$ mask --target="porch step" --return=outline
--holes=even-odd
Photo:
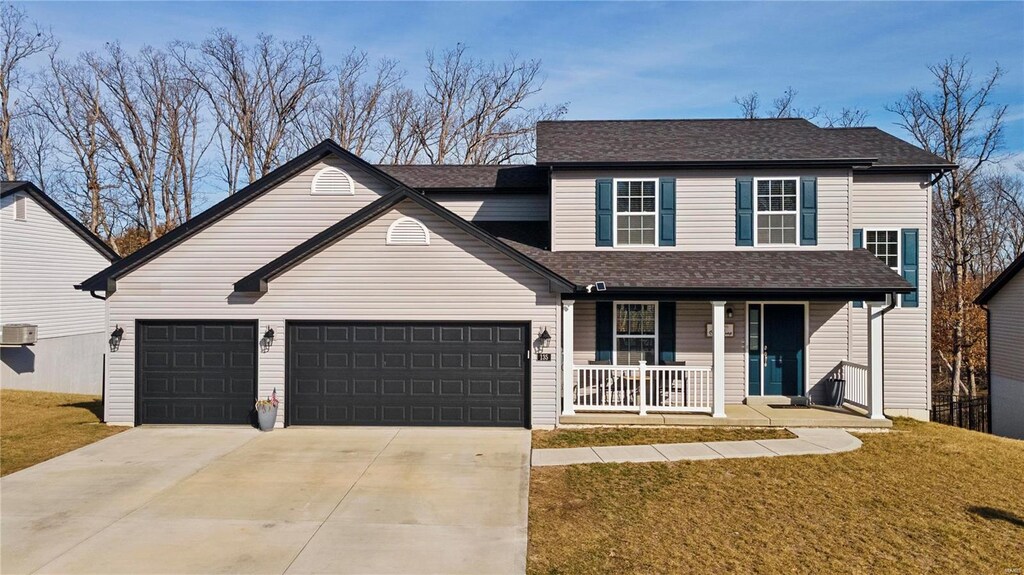
[[[806,397],[774,396],[751,396],[746,398],[745,403],[752,406],[787,405],[808,405],[808,401]]]

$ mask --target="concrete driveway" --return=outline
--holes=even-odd
[[[265,433],[243,428],[183,427],[146,427],[134,429],[6,477],[0,481],[0,568],[3,573],[519,573],[525,572],[529,446],[528,430],[405,428],[291,428]]]

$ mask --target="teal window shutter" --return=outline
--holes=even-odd
[[[919,231],[915,228],[905,228],[901,230],[902,268],[902,276],[906,281],[914,286],[915,291],[911,293],[902,295],[902,303],[903,307],[919,307],[919,295],[918,291],[919,283]]]
[[[659,246],[676,246],[676,182],[675,178],[660,178],[659,183]]]
[[[675,361],[676,328],[676,301],[661,301],[658,306],[658,340],[657,344],[659,353],[659,364],[663,365],[667,362],[671,362]]]
[[[596,335],[595,359],[599,361],[612,361],[613,331],[613,302],[607,301],[598,301],[596,304],[595,321]]]
[[[853,229],[853,237],[852,241],[854,249],[860,249],[864,247],[863,240],[863,229]],[[854,301],[853,306],[857,308],[863,307],[863,301]]]
[[[812,246],[817,245],[817,177],[805,177],[800,180],[801,199],[800,212],[801,228],[800,245],[805,245]]]
[[[754,221],[753,220],[753,178],[750,177],[736,178],[736,246],[753,246]]]
[[[596,246],[613,246],[613,183],[612,179],[596,179]]]

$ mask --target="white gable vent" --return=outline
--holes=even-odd
[[[413,218],[407,217],[402,217],[394,222],[389,228],[386,241],[387,245],[429,245],[430,236],[426,227],[419,221]]]
[[[354,195],[353,182],[347,173],[340,169],[333,167],[325,167],[316,173],[313,179],[311,187],[311,194],[316,195]]]

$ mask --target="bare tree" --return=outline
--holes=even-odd
[[[967,390],[963,381],[964,361],[974,342],[967,333],[968,310],[967,305],[968,269],[974,257],[968,248],[969,224],[967,211],[971,203],[976,201],[976,179],[1001,147],[1003,121],[1007,106],[992,104],[992,93],[1004,71],[997,66],[981,80],[976,80],[967,58],[949,58],[941,63],[928,67],[935,79],[935,90],[927,94],[918,89],[911,89],[901,100],[886,108],[900,116],[900,125],[910,133],[923,148],[960,167],[936,181],[934,189],[934,217],[935,253],[938,273],[949,277],[952,303],[948,326],[938,324],[937,329],[949,329],[951,336],[949,356],[942,359],[947,363],[953,397],[957,398],[961,390]]]
[[[18,137],[16,123],[25,117],[26,111],[18,100],[12,100],[17,94],[23,77],[21,67],[28,58],[54,48],[56,44],[51,34],[34,23],[29,22],[24,11],[20,10],[12,4],[0,4],[0,33],[2,45],[0,56],[0,162],[6,179],[15,180],[18,176],[18,162],[16,146],[14,140]],[[27,135],[38,144],[41,135],[29,125]]]
[[[255,46],[249,48],[227,30],[219,29],[198,47],[180,42],[171,46],[176,58],[207,98],[221,127],[227,131],[226,137],[221,140],[226,179],[233,193],[241,180],[235,166],[244,168],[247,182],[251,182],[266,174],[279,163],[280,156],[288,144],[287,138],[295,136],[295,125],[310,103],[312,90],[327,79],[320,49],[309,36],[293,41],[279,41],[268,35],[259,35]]]
[[[823,120],[824,127],[833,128],[859,127],[864,125],[867,117],[869,115],[867,111],[856,108],[849,108],[843,107],[837,115],[827,111],[823,113],[824,121]]]
[[[428,76],[424,104],[414,128],[427,159],[433,164],[456,163],[507,163],[535,152],[533,133],[535,121],[561,117],[565,112],[565,105],[527,107],[528,101],[541,90],[542,83],[539,60],[521,60],[515,53],[499,64],[487,63],[468,56],[464,45],[459,44],[438,56],[432,51],[427,53]]]
[[[416,132],[416,126],[422,106],[422,101],[416,97],[413,91],[405,88],[400,88],[391,93],[385,105],[385,131],[383,147],[379,150],[382,162],[393,164],[409,164],[418,162],[422,152],[422,143]]]
[[[397,60],[381,59],[371,72],[371,66],[366,53],[353,50],[340,64],[332,70],[334,83],[319,86],[317,92],[300,123],[304,146],[310,146],[330,137],[347,149],[358,155],[363,155],[371,149],[380,148],[380,138],[385,132],[383,124],[387,113],[388,100],[394,91],[400,87],[404,74],[399,70]]]
[[[741,117],[744,119],[755,119],[759,118],[760,99],[758,92],[751,92],[742,97],[736,96],[733,100],[741,109]]]
[[[780,96],[772,100],[771,107],[762,113],[760,96],[758,92],[751,92],[744,96],[736,96],[733,100],[741,109],[740,117],[746,119],[757,119],[762,117],[778,119],[787,118],[802,118],[812,121],[821,119],[817,123],[824,127],[858,127],[863,125],[868,115],[867,111],[857,108],[844,107],[837,114],[824,110],[820,105],[809,108],[801,108],[796,106],[796,97],[799,93],[791,87],[787,87]]]

